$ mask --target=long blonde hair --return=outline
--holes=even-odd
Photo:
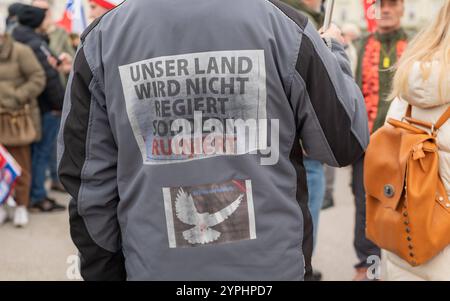
[[[393,90],[388,99],[391,100],[397,97],[403,97],[408,96],[408,84],[411,71],[416,62],[420,62],[420,68],[424,82],[430,78],[432,71],[432,66],[431,62],[435,60],[439,62],[441,69],[440,73],[439,92],[440,101],[443,101],[444,96],[444,92],[446,88],[446,81],[450,67],[450,1],[447,0],[435,20],[425,27],[414,39],[409,45],[407,49],[398,63],[396,68],[397,70],[393,82]]]

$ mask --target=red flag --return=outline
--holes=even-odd
[[[14,159],[7,151],[4,147],[0,145],[0,205],[7,200],[16,182],[18,177],[20,177],[21,173],[21,168]]]
[[[376,19],[379,18],[379,9],[380,1],[376,0],[363,0],[365,17],[367,22],[368,32],[372,32],[376,31],[377,24]]]
[[[65,29],[68,33],[72,32],[72,17],[70,13],[66,10],[65,9],[63,16],[63,17],[58,23],[58,25]]]
[[[82,0],[67,0],[67,4],[62,19],[57,24],[66,30],[66,31],[70,33],[72,32],[80,34],[85,30],[88,24],[86,18],[84,11],[83,2]]]

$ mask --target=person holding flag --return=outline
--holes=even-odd
[[[57,54],[68,53],[71,57],[75,54],[71,45],[69,36],[67,31],[56,23],[53,20],[52,10],[48,1],[49,0],[32,0],[31,5],[36,7],[41,8],[46,10],[46,17],[50,25],[47,33],[50,40],[50,44],[49,45],[53,52]]]
[[[65,11],[62,19],[60,20],[59,25],[64,28],[70,33],[75,33],[81,35],[87,27],[88,25],[83,4],[83,0],[68,0],[67,2]],[[109,11],[114,8],[124,0],[89,0],[89,6],[90,10],[89,15],[89,19],[94,20],[100,17]]]
[[[46,10],[46,17],[48,20],[49,26],[47,33],[49,40],[49,48],[57,55],[61,62],[65,62],[67,61],[72,62],[72,58],[75,54],[69,35],[65,28],[61,27],[60,25],[53,21],[52,9],[48,1],[49,0],[33,0],[31,3],[32,6]],[[49,169],[51,177],[51,189],[55,191],[64,192],[65,191],[61,184],[57,175],[56,166],[56,142],[55,140],[51,161],[50,159]],[[68,78],[68,72],[64,72],[64,70],[58,70],[60,73],[60,79],[65,88]],[[49,58],[51,65],[54,58]],[[52,66],[56,69],[59,66]]]
[[[359,59],[356,72],[356,80],[364,95],[369,122],[369,128],[372,135],[384,124],[390,104],[386,99],[390,93],[394,72],[393,68],[407,46],[408,36],[401,26],[401,20],[404,14],[404,0],[379,0],[378,4],[375,0],[363,0],[372,13],[367,13],[368,18],[369,32],[371,29],[372,19],[378,14],[375,31],[361,39],[359,50]],[[352,189],[355,197],[356,213],[355,238],[354,245],[360,262],[355,267],[357,272],[354,280],[367,280],[367,271],[371,263],[367,261],[370,256],[380,256],[380,250],[377,246],[367,239],[365,234],[366,220],[365,192],[363,180],[364,156],[353,166],[352,179]],[[367,5],[367,1],[372,1],[371,5]],[[379,10],[375,13],[376,6]]]
[[[44,9],[28,5],[24,5],[19,11],[18,18],[20,24],[13,31],[12,36],[16,41],[25,44],[30,47],[44,70],[46,79],[44,91],[38,97],[38,101],[40,112],[42,132],[42,137],[39,141],[32,144],[32,178],[31,199],[32,209],[45,212],[56,211],[61,211],[65,209],[64,205],[59,205],[55,200],[49,199],[45,188],[46,170],[51,159],[51,155],[59,127],[59,123],[64,95],[64,87],[60,78],[59,72],[50,65],[49,60],[49,40],[47,35],[46,35],[51,24],[50,19],[46,18],[47,11]]]

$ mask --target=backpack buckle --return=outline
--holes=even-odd
[[[389,198],[393,198],[395,195],[395,189],[393,185],[389,184],[388,184],[384,186],[384,193],[385,197]]]
[[[437,132],[436,127],[436,126],[433,122],[431,129],[431,134],[433,135]]]

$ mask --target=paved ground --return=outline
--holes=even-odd
[[[68,214],[64,212],[55,214],[33,214],[28,227],[24,229],[15,229],[10,223],[0,227],[0,280],[68,280],[67,271],[71,267],[67,262],[76,251],[69,237]],[[338,170],[336,186],[335,197],[337,203],[335,207],[322,213],[318,245],[314,260],[315,267],[323,273],[326,280],[351,280],[353,275],[353,265],[356,260],[352,245],[354,220],[353,216],[354,212],[353,200],[350,188],[350,174],[348,169]],[[50,195],[60,202],[67,203],[67,195],[56,193]]]
[[[355,212],[354,201],[350,185],[351,181],[351,170],[348,168],[337,170],[334,197],[337,205],[333,208],[321,212],[318,242],[313,260],[314,268],[322,272],[326,281],[349,281],[353,279],[354,273],[353,265],[358,261],[353,247],[354,229],[355,220],[354,217]]]
[[[66,271],[69,265],[66,263],[68,256],[76,254],[76,250],[69,237],[68,216],[68,212],[47,214],[30,214],[30,223],[25,229],[15,229],[10,222],[0,228],[0,280],[67,280]],[[53,193],[50,196],[57,199],[62,203],[68,203],[68,198],[65,194]]]

